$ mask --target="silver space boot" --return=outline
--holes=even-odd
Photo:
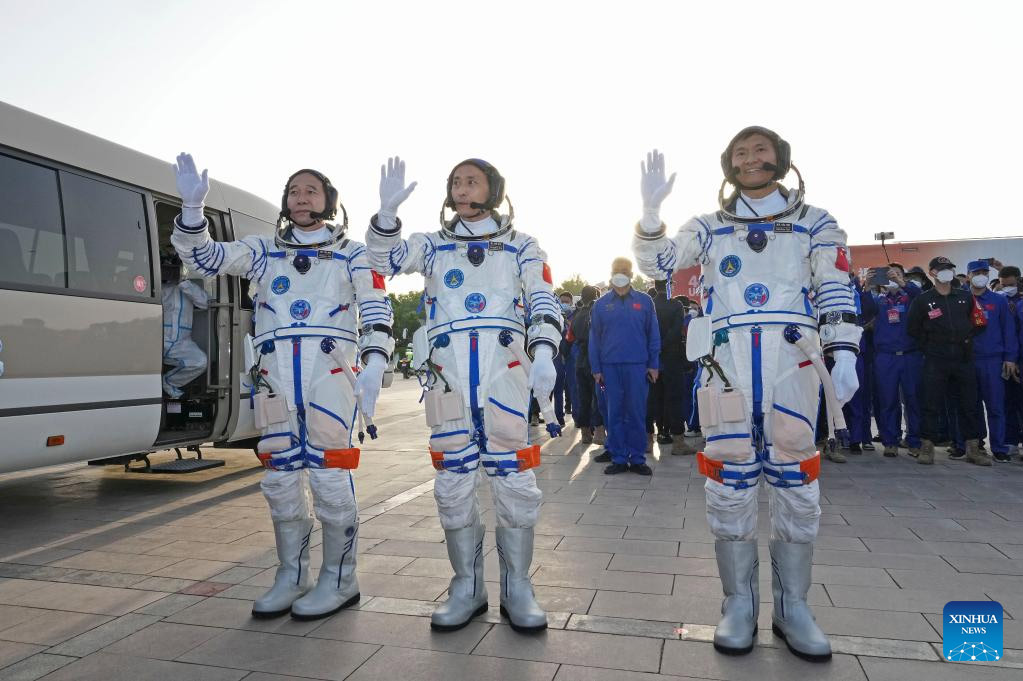
[[[811,583],[813,543],[790,543],[771,539],[770,546],[773,576],[772,586],[774,605],[772,629],[775,635],[782,639],[793,654],[810,661],[821,662],[830,660],[832,653],[829,640],[818,626],[806,601],[806,597]]]
[[[476,616],[486,612],[488,605],[488,596],[484,579],[483,542],[485,529],[478,518],[475,525],[455,530],[445,530],[445,537],[449,559],[455,574],[450,581],[447,600],[434,611],[431,617],[431,629],[442,631],[453,631],[463,628]]]
[[[719,540],[715,542],[715,552],[724,595],[721,610],[723,616],[715,631],[713,643],[716,651],[730,655],[741,655],[749,653],[753,648],[756,634],[759,608],[759,597],[757,540],[731,541]]]
[[[543,630],[548,626],[546,614],[536,602],[529,576],[529,568],[531,564],[533,551],[534,528],[512,528],[498,527],[495,532],[500,561],[501,583],[500,611],[501,615],[508,618],[513,629],[525,633]]]
[[[313,620],[323,618],[333,614],[344,608],[359,602],[360,598],[359,586],[356,576],[356,556],[358,527],[357,520],[351,525],[344,525],[322,522],[322,543],[323,561],[316,586],[305,595],[293,603],[291,609],[292,618],[300,620]]]
[[[274,584],[267,592],[253,603],[251,614],[257,618],[271,618],[287,614],[295,601],[308,591],[311,585],[309,570],[309,543],[313,522],[310,517],[301,520],[287,521],[273,521],[278,559],[280,564],[276,572]]]

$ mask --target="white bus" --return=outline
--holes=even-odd
[[[192,337],[209,357],[206,372],[186,387],[183,399],[173,401],[162,394],[163,323],[159,254],[170,250],[169,236],[180,204],[170,161],[156,159],[0,102],[0,463],[0,472],[120,456],[123,462],[156,450],[246,439],[256,436],[244,380],[242,340],[251,327],[252,311],[246,281],[229,275],[199,282],[210,298],[209,310],[195,310]],[[213,180],[206,210],[213,239],[227,241],[251,234],[272,235],[279,208],[247,192]]]

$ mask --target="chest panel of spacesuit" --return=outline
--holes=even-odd
[[[716,231],[703,266],[704,292],[710,296],[709,312],[715,319],[732,314],[763,311],[786,311],[807,314],[814,313],[806,293],[811,289],[810,248],[810,236],[805,226],[794,223],[759,223],[744,225],[711,221],[712,229]]]
[[[257,340],[265,334],[286,329],[290,335],[301,335],[304,328],[312,335],[330,335],[329,329],[346,331],[338,335],[354,341],[357,316],[354,288],[349,278],[347,260],[335,258],[334,253],[346,256],[349,249],[320,251],[331,256],[310,257],[308,270],[303,275],[295,265],[295,253],[289,250],[284,257],[270,258],[259,292],[256,314],[256,328]]]
[[[521,295],[521,285],[515,245],[500,241],[463,243],[441,242],[442,249],[438,249],[432,272],[427,281],[428,304],[427,309],[428,327],[433,328],[450,322],[476,320],[480,328],[506,328],[513,326],[522,330],[521,314],[515,311]]]

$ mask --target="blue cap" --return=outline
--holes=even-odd
[[[982,271],[988,271],[991,267],[990,263],[986,260],[975,260],[969,262],[967,266],[967,272]]]

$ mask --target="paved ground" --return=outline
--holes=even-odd
[[[432,472],[423,447],[426,431],[413,382],[399,379],[383,398],[379,420],[384,438],[365,448],[356,484],[362,510],[359,568],[363,600],[358,608],[319,622],[250,619],[251,600],[272,582],[275,560],[271,528],[251,452],[224,450],[227,467],[191,476],[144,475],[78,465],[0,477],[0,679],[127,680],[439,679],[527,679],[648,681],[660,678],[938,680],[1023,679],[1023,466],[1012,464],[985,469],[942,459],[929,469],[904,456],[893,461],[868,453],[840,466],[826,462],[822,477],[823,513],[811,598],[817,618],[832,640],[836,655],[828,665],[813,665],[797,659],[771,637],[768,570],[761,570],[762,613],[759,646],[746,658],[717,655],[709,642],[719,613],[720,591],[704,509],[703,485],[690,457],[655,456],[652,479],[630,474],[607,478],[573,430],[545,446],[545,462],[538,474],[545,495],[533,569],[538,599],[549,611],[551,627],[544,635],[521,636],[502,623],[495,607],[459,633],[431,634],[427,617],[447,587],[450,572],[432,494]],[[1006,610],[1005,659],[968,667],[940,662],[941,612],[946,600],[998,599]],[[492,533],[486,541],[488,581],[497,577]],[[487,488],[480,487],[488,527],[494,524]],[[500,588],[491,580],[489,591],[494,604]]]

